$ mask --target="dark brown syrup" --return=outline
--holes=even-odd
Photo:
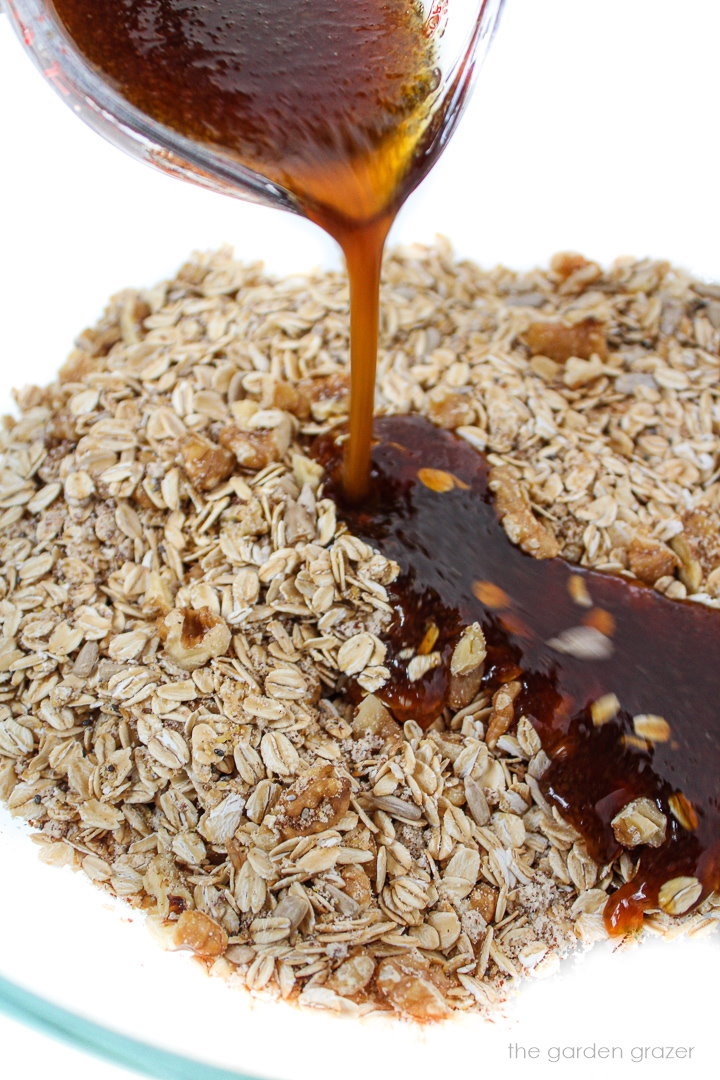
[[[440,714],[448,697],[450,657],[462,629],[475,621],[482,625],[488,648],[482,687],[492,692],[512,679],[522,682],[514,713],[529,717],[552,763],[540,782],[546,796],[582,834],[593,857],[605,864],[621,852],[610,823],[618,812],[636,797],[648,797],[667,817],[667,838],[660,848],[638,847],[639,867],[634,878],[611,897],[604,917],[614,934],[639,927],[645,910],[657,906],[659,888],[670,879],[687,876],[701,882],[701,898],[720,886],[720,728],[716,695],[720,658],[720,613],[696,603],[669,600],[645,586],[619,576],[578,568],[559,558],[538,560],[511,544],[494,510],[486,459],[463,440],[419,417],[397,416],[375,420],[370,492],[361,506],[347,503],[337,482],[340,454],[337,440],[325,435],[316,448],[343,519],[353,532],[399,563],[401,574],[390,590],[396,615],[387,637],[391,681],[379,694],[400,720],[412,717],[425,727]],[[408,681],[406,656],[418,653],[431,627],[443,663],[415,682]],[[663,719],[669,726],[664,742],[638,737],[632,719],[645,714]],[[609,693],[620,699],[617,716],[598,727],[592,720],[591,705]],[[590,647],[594,660],[561,650],[569,646],[577,652]],[[671,799],[682,810],[683,826],[671,809]]]
[[[346,256],[351,290],[351,434],[346,453],[344,487],[350,498],[360,498],[366,490],[372,425],[377,344],[380,267],[386,235],[399,207],[433,164],[458,115],[464,73],[438,101],[440,77],[432,42],[432,24],[424,21],[421,4],[407,0],[102,0],[52,0],[61,22],[83,56],[117,92],[143,113],[188,138],[233,158],[290,193],[296,206],[337,240]]]

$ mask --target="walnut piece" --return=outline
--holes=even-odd
[[[554,274],[563,280],[580,271],[586,271],[592,267],[596,272],[595,276],[599,276],[601,272],[599,265],[588,260],[582,255],[578,253],[569,251],[555,253],[550,260],[550,267]]]
[[[486,737],[486,745],[493,750],[499,738],[509,730],[514,720],[514,702],[521,689],[521,682],[514,680],[502,686],[494,695],[492,701],[492,710],[489,718]]]
[[[469,395],[451,391],[442,387],[436,387],[428,392],[427,399],[427,412],[430,419],[439,426],[450,430],[475,423],[476,409]]]
[[[316,834],[336,825],[346,813],[350,804],[351,780],[331,765],[316,765],[308,769],[281,795],[275,808],[278,823],[283,839]]]
[[[293,414],[299,419],[304,420],[308,418],[310,414],[309,403],[305,395],[298,390],[292,383],[284,380],[276,380],[273,389],[271,405],[276,408]]]
[[[654,847],[660,847],[666,837],[667,817],[651,799],[644,797],[631,800],[613,819],[611,823],[616,840],[625,848],[631,848],[644,844]]]
[[[373,896],[369,877],[361,865],[350,864],[341,868],[340,872],[344,882],[344,890],[349,897],[357,903],[362,910],[368,908],[373,900]]]
[[[220,431],[219,440],[223,447],[234,454],[239,465],[244,468],[254,470],[261,470],[272,462],[280,459],[282,455],[272,431],[244,431],[233,424]]]
[[[573,357],[587,360],[594,354],[604,360],[608,353],[605,324],[593,318],[588,318],[570,326],[559,322],[537,322],[530,325],[522,338],[533,354],[546,356],[555,361],[564,362]]]
[[[432,978],[430,964],[420,956],[405,955],[386,958],[379,966],[376,979],[378,989],[396,1009],[420,1021],[427,1021],[444,1019],[450,1015],[451,1010],[436,981]]]
[[[660,578],[668,575],[672,575],[679,562],[678,558],[666,544],[642,532],[637,532],[632,538],[628,551],[628,564],[631,571],[637,578],[647,584],[652,585]]]
[[[302,379],[298,384],[298,390],[309,403],[312,415],[315,420],[322,421],[335,416],[345,415],[348,411],[349,395],[349,376],[341,373],[336,373],[329,375]]]
[[[177,922],[174,930],[173,943],[177,949],[187,949],[204,958],[216,958],[224,953],[228,944],[228,936],[225,930],[214,920],[202,912],[192,910],[183,912]]]
[[[691,554],[700,564],[705,574],[709,574],[716,568],[720,566],[720,530],[717,523],[717,516],[706,508],[700,507],[683,515],[684,532],[680,535],[686,542]]]
[[[535,516],[526,495],[518,483],[506,469],[491,467],[489,482],[490,489],[495,493],[495,505],[498,516],[509,539],[527,553],[538,559],[550,558],[559,555],[560,547],[556,538]]]
[[[388,710],[376,696],[369,694],[363,700],[358,707],[352,722],[353,733],[356,738],[360,739],[368,735],[375,735],[383,740],[388,754],[392,755],[399,749],[403,742],[403,738],[401,729]]]
[[[448,703],[454,709],[463,708],[473,700],[479,690],[483,677],[486,654],[486,643],[480,623],[475,623],[464,630],[453,652],[450,667],[450,677],[448,689]]]
[[[158,622],[158,633],[164,644],[165,652],[174,663],[185,670],[192,671],[204,665],[212,658],[226,653],[231,643],[231,633],[223,619],[215,614],[209,608],[205,607],[197,610],[186,608],[172,610]]]
[[[457,710],[464,708],[474,700],[481,686],[484,673],[484,665],[480,666],[466,675],[451,675],[449,680],[447,698],[447,703],[452,709]]]
[[[339,966],[327,982],[328,987],[344,997],[350,997],[362,991],[368,984],[372,978],[375,966],[375,962],[371,956],[361,953],[349,957]]]
[[[229,477],[235,468],[236,462],[234,456],[227,450],[194,433],[183,440],[180,447],[183,468],[194,487],[201,491],[210,490]]]

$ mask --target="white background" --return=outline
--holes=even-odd
[[[666,256],[709,277],[720,278],[720,214],[718,210],[718,44],[720,40],[720,4],[707,0],[508,0],[505,17],[468,112],[449,150],[397,221],[395,239],[430,241],[438,231],[450,237],[459,252],[487,263],[528,266],[565,247],[607,261],[619,254]],[[109,294],[126,285],[148,285],[172,272],[194,248],[206,249],[230,242],[243,259],[262,259],[278,273],[338,263],[332,243],[300,219],[215,196],[165,177],[124,156],[81,125],[39,77],[4,20],[0,21],[0,399],[13,383],[50,378],[69,348],[74,334],[96,318]],[[576,1073],[579,1065],[514,1064],[507,1060],[507,1041],[540,1045],[602,1042],[626,1047],[626,1061],[610,1066],[619,1076],[709,1074],[717,1038],[713,1023],[718,944],[700,943],[636,950],[630,954],[594,957],[562,977],[532,989],[512,1021],[453,1044],[454,1065],[462,1044],[463,1075],[478,1077],[489,1068],[525,1077]],[[87,1060],[0,1018],[0,1042],[5,1062],[23,1052],[14,1074],[30,1080],[44,1076],[109,1079],[125,1073]],[[634,1044],[695,1044],[692,1063],[632,1064],[627,1058]],[[444,1048],[434,1036],[400,1067],[424,1076],[421,1057],[441,1072]],[[324,1074],[301,1049],[296,1066],[267,1059],[266,1069],[287,1077]],[[131,939],[113,938],[116,915],[99,909],[93,916],[110,953]],[[202,1013],[206,984],[182,967],[181,983]],[[51,935],[51,921],[39,896],[13,909],[42,921]],[[0,913],[0,972],[10,938]],[[580,1065],[580,1075],[607,1073],[606,1063]],[[133,937],[129,965],[150,945]],[[182,1031],[183,1049],[193,1047],[191,1033]],[[44,961],[52,984],[52,948]],[[368,1052],[363,1068],[378,1071]],[[158,978],[166,957],[148,973]],[[42,986],[37,970],[25,981]],[[88,959],[78,957],[78,980]],[[44,870],[36,888],[48,887]],[[23,956],[13,936],[14,957]],[[216,997],[216,1010],[229,1008]]]

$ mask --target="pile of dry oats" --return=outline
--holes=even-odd
[[[400,728],[374,695],[385,679],[383,634],[394,565],[340,527],[306,443],[347,410],[347,281],[333,272],[278,281],[222,252],[192,259],[171,282],[116,296],[98,326],[84,333],[53,386],[19,391],[20,419],[4,422],[0,481],[0,795],[14,814],[34,824],[45,860],[74,867],[151,914],[175,947],[190,948],[216,972],[299,1002],[355,1014],[384,1008],[426,1020],[495,1004],[524,976],[551,972],[564,952],[604,937],[601,912],[608,893],[635,871],[630,850],[612,867],[595,866],[575,833],[544,802],[538,783],[547,759],[526,719],[486,742],[491,702],[483,695],[423,731],[411,721]],[[541,555],[557,550],[582,564],[631,572],[672,597],[720,598],[720,288],[694,281],[666,263],[621,261],[608,272],[577,256],[559,255],[545,272],[482,271],[440,247],[400,251],[386,260],[378,402],[381,411],[421,412],[492,453],[499,509],[510,537]],[[717,913],[710,900],[680,923],[659,912],[647,920],[649,928],[700,931],[714,925]],[[338,692],[339,673],[354,674],[367,696],[356,710]]]

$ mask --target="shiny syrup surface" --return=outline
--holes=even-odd
[[[145,114],[192,139],[228,153],[293,192],[307,210],[363,222],[386,210],[397,194],[400,172],[406,171],[415,146],[427,99],[437,80],[418,5],[400,0],[199,0],[51,0],[60,19],[78,49],[117,91]]]
[[[336,239],[345,253],[351,285],[351,431],[344,471],[344,489],[357,500],[366,492],[372,422],[377,345],[380,266],[386,235],[398,208],[432,165],[459,105],[456,94],[436,102],[440,79],[431,42],[432,24],[424,22],[421,5],[403,0],[52,0],[60,21],[84,57],[132,106],[183,135],[232,157],[290,192],[303,212]]]
[[[326,467],[329,486],[350,529],[399,564],[402,574],[390,589],[395,615],[387,638],[391,681],[380,693],[401,721],[411,716],[426,726],[441,712],[448,695],[450,657],[462,628],[476,621],[481,624],[489,647],[482,687],[492,692],[513,678],[522,683],[514,714],[531,720],[552,763],[540,783],[547,797],[577,827],[594,857],[604,864],[621,852],[609,822],[628,801],[645,795],[668,816],[667,837],[661,848],[637,847],[631,853],[641,861],[636,876],[611,897],[604,917],[614,933],[638,928],[645,910],[657,906],[659,886],[680,875],[699,879],[703,896],[720,886],[720,800],[717,777],[720,764],[720,729],[716,691],[720,659],[720,612],[694,603],[669,600],[651,589],[618,576],[582,569],[559,559],[534,560],[510,542],[495,513],[486,460],[465,441],[419,417],[384,417],[375,421],[370,493],[361,506],[347,504],[336,482],[341,452],[332,437],[324,437],[315,450]],[[416,653],[431,625],[440,631],[433,648],[442,652],[443,664],[412,684],[407,680],[404,649]],[[604,659],[581,659],[551,644],[579,627],[602,628]],[[637,737],[632,720],[641,713],[661,716],[671,725],[667,742],[651,742]],[[616,717],[599,727],[592,722],[590,704],[613,692],[621,705]],[[697,819],[696,828],[683,827],[670,810],[669,798],[681,792]],[[419,478],[430,468],[453,478],[449,490],[435,491]],[[583,607],[576,601],[578,576],[592,605]],[[494,599],[492,608],[477,598],[477,591]]]

